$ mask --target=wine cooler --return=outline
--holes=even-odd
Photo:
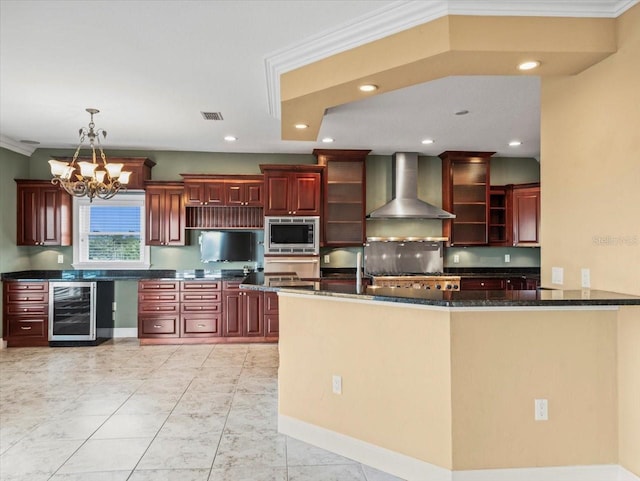
[[[53,346],[96,345],[113,336],[113,282],[49,282],[49,344]]]

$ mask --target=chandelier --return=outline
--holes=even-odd
[[[49,160],[52,175],[54,176],[51,182],[57,184],[70,194],[77,197],[88,197],[90,202],[96,197],[103,199],[110,199],[124,186],[128,184],[131,172],[122,171],[123,163],[108,163],[100,142],[100,135],[106,138],[107,132],[102,129],[95,130],[93,115],[99,113],[98,109],[86,108],[91,117],[88,127],[79,129],[80,142],[70,163],[56,160]],[[92,152],[92,162],[83,161],[77,162],[78,154],[87,138]],[[96,144],[100,154],[100,160],[96,154]]]

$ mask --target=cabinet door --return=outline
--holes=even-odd
[[[18,181],[17,194],[17,245],[58,245],[67,246],[71,245],[71,197],[56,186],[47,181]]]
[[[242,315],[242,298],[240,290],[230,290],[228,291],[223,291],[223,298],[224,302],[223,307],[223,318],[222,335],[227,337],[236,336],[243,336]]]
[[[225,200],[224,193],[224,181],[210,181],[203,183],[203,197],[204,205],[209,206],[223,205]]]
[[[241,206],[245,204],[245,188],[246,186],[242,183],[231,183],[229,182],[225,184],[225,205],[236,205]]]
[[[245,186],[245,205],[247,206],[264,207],[263,182],[248,182]]]
[[[164,193],[162,189],[154,188],[147,188],[146,193],[146,202],[145,206],[146,210],[146,245],[153,245],[157,246],[162,245],[164,238],[164,225],[163,221],[164,205]]]
[[[264,304],[264,299],[262,291],[242,291],[243,307],[244,313],[243,317],[244,325],[244,332],[246,336],[256,337],[260,337],[264,336],[264,312],[263,308]]]
[[[291,214],[303,216],[309,215],[311,216],[320,215],[320,174],[314,173],[294,173],[292,176],[291,203],[290,201]]]
[[[264,321],[265,337],[279,337],[279,313],[278,296],[276,292],[266,291],[264,294]]]
[[[40,201],[39,190],[37,187],[25,186],[24,187],[18,186],[17,225],[17,245],[39,245],[39,227],[40,217],[39,213],[40,207]]]
[[[287,215],[291,215],[291,210],[289,207],[290,187],[289,176],[285,173],[271,173],[265,176],[266,199],[265,200],[265,215],[270,216]]]
[[[186,242],[185,228],[186,224],[185,217],[185,209],[183,201],[183,196],[184,192],[183,188],[169,188],[165,190],[165,202],[163,214],[164,218],[164,245],[180,246],[184,246]]]
[[[184,202],[186,206],[199,206],[203,205],[204,201],[203,184],[200,182],[194,182],[184,181]]]
[[[539,244],[540,194],[540,189],[539,188],[532,188],[514,189],[513,194],[513,240],[514,245],[526,245]]]
[[[62,193],[59,187],[52,185],[40,187],[40,239],[41,245],[62,245],[61,232],[61,208]]]

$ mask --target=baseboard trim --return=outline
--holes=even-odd
[[[353,438],[285,415],[278,415],[278,432],[333,452],[409,481],[451,481],[451,471],[447,469]]]
[[[136,328],[113,328],[113,338],[137,338],[138,336],[138,329]]]
[[[278,414],[278,432],[346,457],[409,481],[640,481],[639,477],[619,465],[598,465],[497,469],[467,470],[452,471],[339,433],[284,415]]]

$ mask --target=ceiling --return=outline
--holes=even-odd
[[[220,152],[309,153],[315,148],[347,148],[370,149],[377,155],[409,150],[435,155],[445,150],[490,150],[501,156],[539,156],[539,78],[532,76],[504,77],[450,77],[375,96],[327,110],[317,142],[282,141],[277,109],[271,108],[273,87],[269,87],[268,59],[310,42],[334,41],[338,32],[382,18],[387,10],[448,5],[447,0],[425,2],[373,0],[287,0],[185,1],[161,0],[59,1],[0,0],[0,146],[28,154],[36,147],[75,148],[78,130],[90,121],[84,108],[93,107],[101,111],[95,118],[96,126],[108,131],[104,149],[159,150]],[[634,3],[638,0],[597,2],[613,13],[621,3]],[[204,120],[200,112],[221,112],[223,120]],[[522,140],[520,148],[507,147],[509,140]],[[237,136],[237,142],[225,142],[225,135]],[[324,136],[336,139],[330,144],[319,142]],[[425,137],[435,140],[431,145],[420,144]],[[461,110],[469,110],[468,115],[454,115]],[[39,142],[35,147],[23,140]],[[379,36],[390,34],[380,28]]]

